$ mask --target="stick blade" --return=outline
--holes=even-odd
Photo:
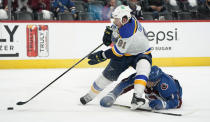
[[[142,111],[154,113],[167,115],[178,116],[182,116],[182,114],[175,113],[163,112],[154,110],[141,108],[138,108],[134,111]],[[130,109],[130,106],[123,105],[117,104],[113,104],[113,106],[116,106],[124,108]]]
[[[23,105],[27,102],[20,102],[22,101],[18,102],[17,101],[16,105]]]

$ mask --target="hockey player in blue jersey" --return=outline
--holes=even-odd
[[[105,30],[103,38],[103,43],[108,46],[114,41],[115,43],[113,47],[107,50],[103,51],[99,51],[90,55],[88,58],[91,59],[87,62],[91,65],[94,65],[104,61],[107,59],[111,59],[109,63],[105,69],[99,77],[94,81],[92,86],[87,94],[80,98],[80,102],[84,105],[92,100],[107,86],[114,81],[116,81],[121,73],[131,66],[135,69],[137,73],[134,77],[134,90],[133,97],[131,103],[131,109],[135,109],[141,106],[145,103],[145,99],[142,97],[148,78],[151,68],[152,60],[151,49],[149,46],[149,42],[146,35],[143,27],[140,23],[136,18],[131,16],[131,10],[128,6],[120,5],[113,11],[112,15],[114,19],[112,28],[108,26]]]
[[[153,109],[159,110],[161,109],[165,109],[180,108],[182,104],[182,88],[179,83],[178,80],[174,79],[173,76],[167,74],[162,71],[159,67],[155,66],[154,65],[151,69],[151,70],[147,84],[145,91],[145,96],[149,101],[149,106]],[[135,74],[132,74],[127,78],[123,80],[110,92],[104,97],[102,98],[100,102],[101,106],[106,107],[111,107],[114,103],[117,97],[133,89],[134,81],[135,77],[134,79]]]

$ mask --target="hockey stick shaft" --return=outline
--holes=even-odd
[[[166,112],[162,112],[149,109],[139,108],[135,109],[138,111],[144,111],[154,113],[167,115],[178,116],[182,116],[182,114],[172,113]],[[128,106],[124,105],[114,104],[114,106],[116,106],[126,108],[131,108]]]
[[[20,102],[22,101],[15,103],[18,105],[22,105],[27,103],[33,99],[37,96],[47,88],[55,82],[64,75],[72,69],[86,58],[95,51],[103,45],[103,43],[101,44],[92,51],[87,55],[80,60],[67,70],[61,74],[61,75],[56,78],[46,86],[33,96],[28,100],[24,102]]]

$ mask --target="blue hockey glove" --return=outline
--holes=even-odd
[[[159,100],[155,99],[157,100],[153,100],[149,102],[149,106],[153,109],[158,110],[162,109],[166,109],[166,105],[168,104],[164,101]]]
[[[91,54],[88,56],[88,59],[90,59],[88,62],[88,64],[93,65],[100,63],[106,60],[102,55],[103,51],[98,51],[98,52]]]
[[[103,38],[103,44],[107,46],[109,46],[112,42],[111,37],[112,39],[112,34],[113,32],[110,26],[107,26],[104,33]]]

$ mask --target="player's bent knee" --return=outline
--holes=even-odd
[[[101,74],[96,80],[95,82],[100,89],[104,89],[105,87],[111,83],[113,82],[109,80],[110,79],[105,78],[103,74]]]
[[[119,74],[112,73],[108,72],[104,71],[106,72],[103,72],[104,77],[111,81],[116,81],[118,79],[119,75]]]
[[[151,65],[149,61],[146,59],[142,59],[138,61],[137,64],[136,68],[137,74],[138,75],[144,75],[148,77],[151,69]]]

